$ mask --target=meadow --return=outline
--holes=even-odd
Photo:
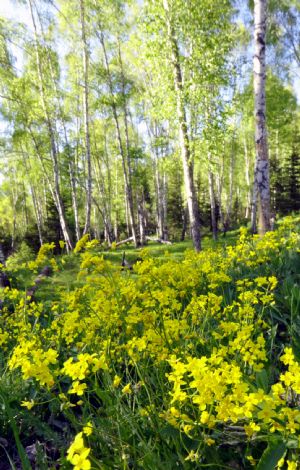
[[[278,222],[276,229],[262,237],[250,235],[245,227],[216,243],[206,239],[203,252],[197,254],[185,243],[166,246],[153,244],[138,250],[128,247],[107,249],[98,242],[83,236],[72,254],[64,253],[64,242],[60,244],[62,255],[53,255],[54,244],[44,244],[35,258],[25,248],[9,258],[6,269],[13,287],[1,291],[2,307],[0,317],[0,469],[133,469],[164,470],[205,468],[270,470],[277,468],[295,470],[300,467],[300,260],[300,217],[286,217]],[[25,295],[44,266],[51,266],[54,274],[42,282],[32,300]],[[124,249],[133,269],[122,268],[121,262]]]

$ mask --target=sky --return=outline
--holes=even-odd
[[[21,21],[25,23],[30,24],[30,18],[28,9],[27,5],[23,5],[19,3],[13,2],[10,0],[0,0],[0,16],[1,16],[17,21]]]

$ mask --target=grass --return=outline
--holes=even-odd
[[[182,242],[176,242],[171,245],[162,244],[150,241],[146,246],[136,248],[134,245],[129,243],[118,247],[114,250],[95,249],[96,254],[103,254],[105,260],[109,261],[116,266],[121,266],[124,251],[125,253],[125,259],[131,264],[135,263],[140,257],[142,251],[146,249],[152,257],[163,260],[167,254],[177,261],[181,261],[184,257],[186,251],[194,248],[191,240],[186,240]],[[36,296],[36,300],[46,302],[59,300],[59,292],[67,292],[77,287],[81,287],[84,282],[77,278],[80,264],[80,256],[72,253],[68,255],[57,256],[58,264],[62,264],[63,269],[53,273],[51,277],[45,279],[37,291]],[[227,233],[225,237],[220,236],[217,241],[212,240],[211,235],[203,236],[202,243],[203,250],[210,248],[221,247],[235,244],[238,234],[238,230]],[[35,279],[31,276],[31,278],[23,279],[23,284],[27,285]]]

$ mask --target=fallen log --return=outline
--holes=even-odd
[[[158,243],[169,245],[172,245],[172,242],[167,240],[164,240],[159,238],[155,238],[147,236],[145,237],[147,241],[152,241]]]
[[[133,241],[133,237],[130,237],[126,239],[118,242],[114,245],[117,247],[123,244],[125,244]]]
[[[167,240],[164,240],[159,238],[155,238],[147,236],[144,238],[148,241],[152,241],[158,243],[169,245],[172,245],[172,242]],[[114,245],[117,247],[122,245],[133,241],[133,237],[130,237],[126,239],[118,242]]]

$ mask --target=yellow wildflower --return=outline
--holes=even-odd
[[[22,401],[21,404],[22,407],[26,407],[29,410],[31,410],[35,404],[34,400],[31,399],[30,401]]]
[[[83,428],[83,433],[88,436],[92,434],[93,430],[93,427],[91,422],[89,421]]]
[[[113,382],[113,387],[116,388],[118,387],[122,379],[117,375],[115,375]]]
[[[287,460],[287,470],[297,470],[298,464],[297,466],[297,462],[293,461],[291,461]]]
[[[185,459],[185,461],[190,461],[194,462],[199,461],[200,457],[199,453],[192,450],[193,451],[190,451],[188,455]]]
[[[249,425],[245,425],[244,428],[247,435],[247,436],[251,438],[253,435],[253,434],[257,432],[261,429],[259,425],[258,425],[254,422],[250,422]]]
[[[87,458],[90,452],[90,449],[84,446],[83,433],[77,434],[73,442],[69,448],[67,452],[67,460],[71,462],[74,467],[74,470],[88,470],[91,468],[91,464],[88,458]]]
[[[128,383],[127,385],[123,387],[122,392],[124,394],[131,394],[132,392],[131,383]]]
[[[72,388],[67,392],[70,394],[76,394],[79,396],[83,395],[84,391],[87,387],[88,386],[84,383],[80,383],[79,381],[76,381],[72,383]]]

